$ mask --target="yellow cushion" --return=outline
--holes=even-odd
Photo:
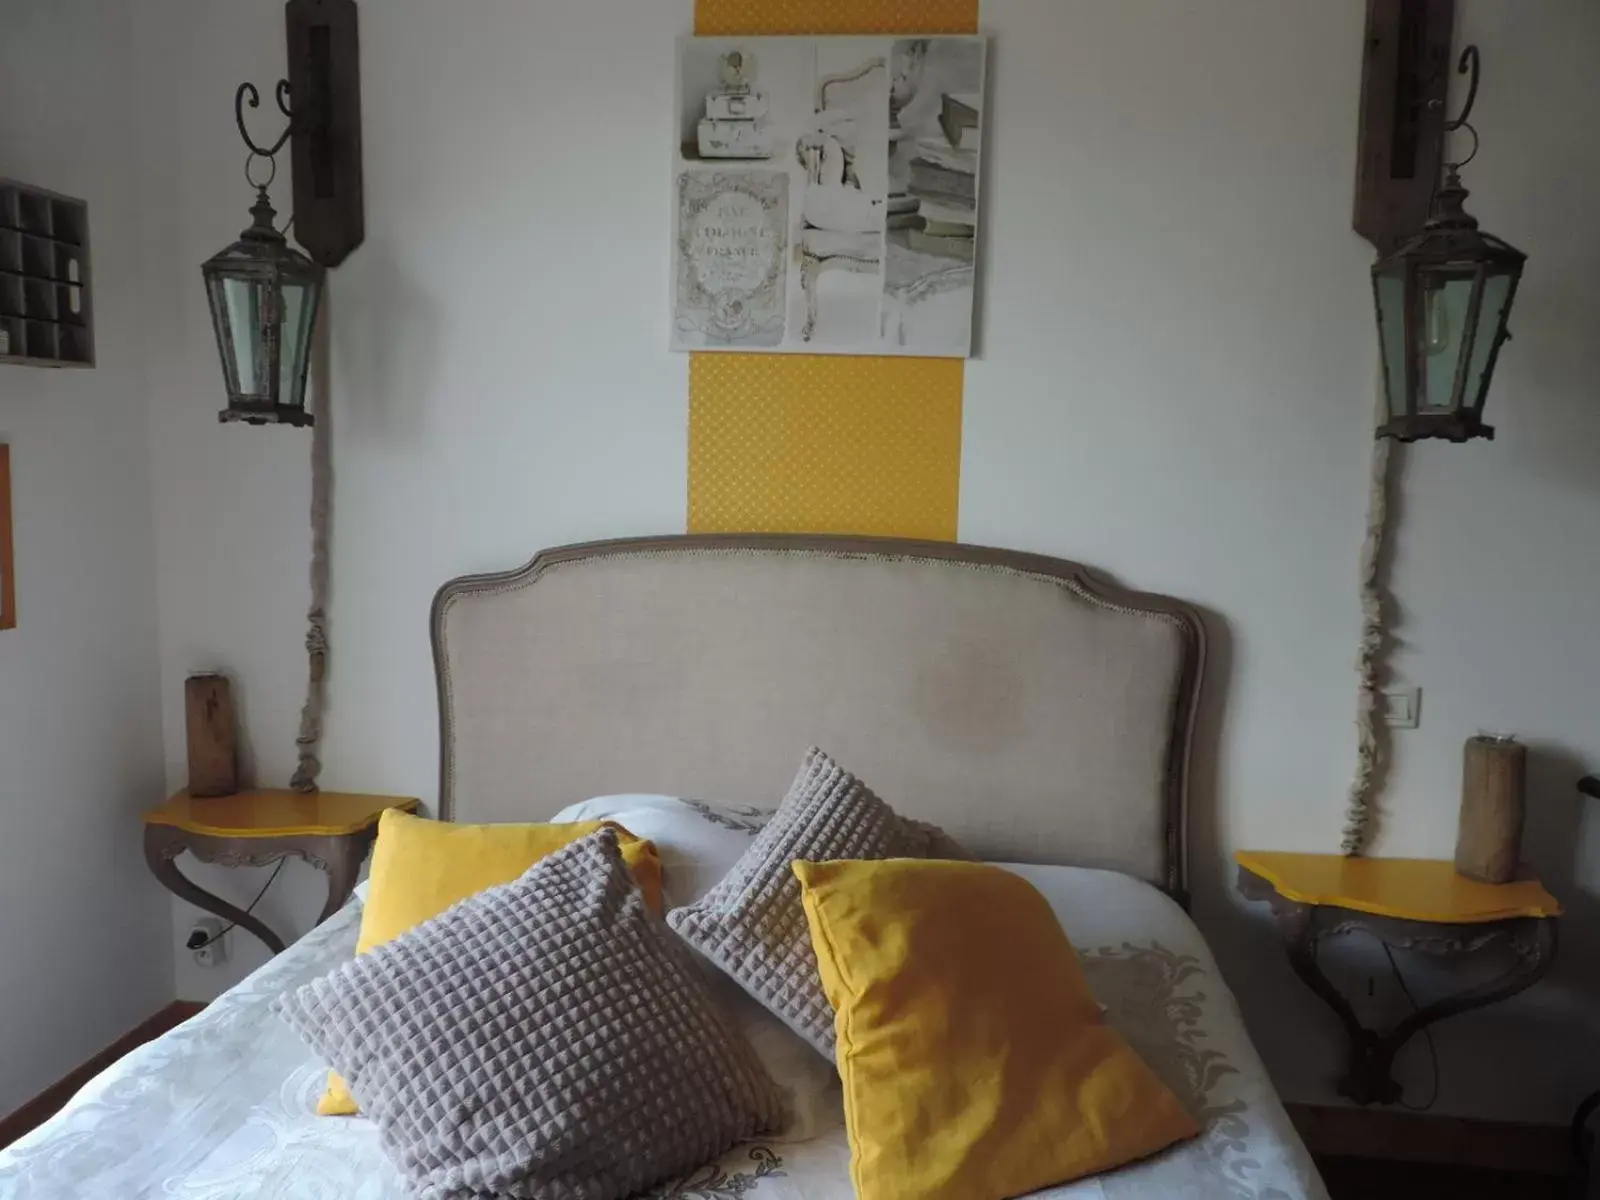
[[[999,868],[976,863],[895,859],[794,864],[826,994],[835,1010],[838,1065],[843,1081],[853,1183],[859,1200],[997,1200],[1100,1172],[1153,1153],[1199,1132],[1194,1121],[1123,1039],[1105,1024],[1073,949],[1046,901],[1028,882]]]
[[[538,860],[605,825],[617,829],[622,855],[653,911],[661,912],[661,866],[653,843],[635,837],[614,822],[598,821],[563,824],[458,824],[421,818],[391,809],[382,813],[372,857],[369,886],[356,951],[362,954],[395,938],[460,901],[487,888],[516,879]],[[339,1074],[330,1071],[327,1089],[316,1107],[321,1115],[350,1115],[360,1110]]]

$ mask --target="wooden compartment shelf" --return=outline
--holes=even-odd
[[[54,367],[90,367],[94,365],[93,322],[87,204],[82,201],[0,178],[0,364]]]

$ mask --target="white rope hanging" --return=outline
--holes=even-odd
[[[331,434],[330,363],[327,314],[328,296],[324,294],[314,337],[312,371],[316,408],[311,447],[311,526],[310,601],[306,642],[309,664],[308,687],[297,736],[297,766],[290,783],[293,790],[304,793],[318,792],[318,777],[322,766],[318,753],[321,741],[327,649],[326,610],[329,575],[329,538],[331,507]]]
[[[1348,794],[1342,851],[1347,856],[1360,856],[1367,850],[1375,833],[1378,814],[1377,791],[1378,773],[1385,747],[1377,718],[1380,706],[1382,657],[1387,644],[1384,603],[1380,575],[1388,530],[1388,502],[1393,444],[1389,438],[1375,438],[1371,461],[1368,516],[1360,570],[1362,625],[1356,666],[1359,680],[1356,719],[1358,736],[1357,765]]]

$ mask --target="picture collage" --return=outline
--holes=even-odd
[[[964,357],[970,353],[977,243],[986,41],[982,37],[686,38],[679,45],[673,214],[672,345],[674,349]]]

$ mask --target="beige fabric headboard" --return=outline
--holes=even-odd
[[[808,745],[820,745],[906,815],[937,822],[985,858],[1104,866],[1124,870],[1182,895],[1187,888],[1186,793],[1193,724],[1204,659],[1203,628],[1194,610],[1168,598],[1122,590],[1070,561],[964,545],[861,538],[712,535],[631,540],[548,549],[519,571],[454,580],[434,600],[433,631],[442,727],[441,816],[466,821],[537,820],[590,795],[644,791],[771,807],[779,802]]]

